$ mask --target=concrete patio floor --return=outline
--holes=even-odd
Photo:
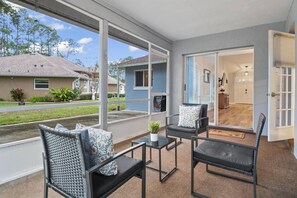
[[[292,198],[297,196],[297,161],[289,149],[287,142],[282,141],[271,143],[267,142],[267,137],[262,137],[259,149],[258,166],[258,176],[257,197],[277,198],[281,197]],[[192,197],[190,193],[190,140],[184,140],[184,143],[178,146],[178,170],[163,183],[159,182],[157,172],[147,169],[147,198],[169,197],[171,198]],[[199,164],[195,169],[195,190],[210,197],[229,197],[253,197],[253,185],[206,173],[204,164]],[[0,197],[11,198],[43,197],[43,172],[38,173],[0,186]],[[110,197],[118,198],[122,197],[127,198],[131,198],[140,197],[141,187],[141,181],[137,178],[133,178],[112,194]],[[244,139],[211,135],[212,138],[222,139],[250,145],[253,145],[254,141],[255,135],[247,133]],[[166,170],[171,168],[174,162],[174,150],[168,151],[164,149],[162,152],[162,162]],[[130,141],[126,141],[115,146],[116,151],[119,151],[130,146]],[[52,190],[49,190],[49,198],[57,198],[61,196]],[[153,149],[153,166],[157,166],[157,152]],[[140,157],[140,153],[136,151],[136,157]],[[217,169],[212,166],[211,169]],[[220,169],[219,171],[226,172]],[[230,173],[232,174],[241,175],[234,173]]]

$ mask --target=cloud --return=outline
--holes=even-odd
[[[87,37],[80,39],[78,42],[78,44],[83,45],[87,44],[93,41],[94,40],[90,37],[86,38]]]
[[[133,46],[129,46],[129,51],[133,52],[136,51],[141,50],[138,48]]]
[[[64,25],[60,23],[53,23],[49,25],[50,27],[56,30],[62,30],[66,29]]]
[[[29,14],[29,17],[34,18],[42,22],[46,22],[46,16],[42,14],[37,14],[39,13],[35,14]]]
[[[57,47],[58,47],[59,52],[66,52],[70,49],[72,51],[74,51],[78,53],[83,53],[83,46],[76,47],[74,48],[70,47],[69,42],[67,41],[63,41],[59,43]]]

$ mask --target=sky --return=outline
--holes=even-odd
[[[93,67],[96,63],[100,63],[99,56],[99,33],[95,33],[90,31],[60,20],[43,14],[30,9],[25,8],[30,16],[38,19],[42,23],[52,28],[57,30],[58,35],[63,39],[72,39],[80,45],[77,48],[78,53],[69,57],[70,60],[80,59],[85,67]],[[108,43],[108,61],[110,62],[125,58],[129,56],[135,58],[147,55],[147,52],[126,44],[113,39],[109,38]],[[66,50],[67,43],[59,43],[59,51]],[[13,5],[17,9],[21,7],[21,6],[7,2]]]

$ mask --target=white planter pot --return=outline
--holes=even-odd
[[[158,141],[158,133],[156,134],[151,133],[150,136],[151,141],[154,142]]]

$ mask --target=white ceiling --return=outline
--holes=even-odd
[[[205,35],[211,34],[269,23],[277,22],[286,20],[293,0],[103,0],[103,1],[151,28],[170,39],[174,41]]]

